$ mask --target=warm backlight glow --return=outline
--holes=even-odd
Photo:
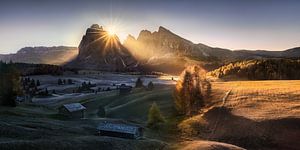
[[[109,36],[113,36],[117,34],[117,30],[115,26],[109,26],[107,27],[107,31],[109,35]]]

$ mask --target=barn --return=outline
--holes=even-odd
[[[86,109],[86,107],[85,107],[79,103],[72,103],[68,104],[65,104],[59,108],[59,113],[69,117],[72,118],[84,118],[84,112]]]
[[[143,137],[143,128],[139,126],[123,123],[104,122],[103,122],[99,124],[97,128],[98,134],[102,136],[108,136],[124,138],[135,139],[139,139]]]

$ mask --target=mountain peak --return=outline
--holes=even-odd
[[[159,26],[158,32],[169,32],[171,31],[162,26]]]
[[[79,48],[79,53],[76,59],[75,59],[66,65],[69,67],[89,69],[96,69],[106,71],[118,71],[134,69],[137,67],[137,61],[125,47],[120,43],[119,39],[116,35],[112,36],[107,36],[108,33],[102,27],[97,24],[93,24],[90,28],[88,28],[86,33],[83,37],[80,43]]]
[[[126,39],[127,40],[136,40],[134,36],[130,34],[129,34]]]

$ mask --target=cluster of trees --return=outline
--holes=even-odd
[[[10,64],[14,64],[15,68],[19,71],[22,76],[35,75],[42,75],[46,74],[57,75],[62,75],[65,70],[63,67],[54,65],[44,64],[35,64],[17,63],[12,63]],[[71,71],[75,71],[73,70],[68,70]]]
[[[23,86],[23,87],[28,86],[31,88],[33,88],[39,86],[40,86],[40,81],[38,80],[31,79],[28,77],[24,77],[26,78],[21,78],[21,82]]]
[[[136,80],[135,87],[138,88],[145,88],[143,81],[140,77]],[[147,88],[146,86],[147,90],[153,90],[154,89],[154,85],[152,81],[150,81],[147,86]]]
[[[204,106],[204,100],[205,98],[210,96],[211,90],[211,85],[209,81],[205,79],[204,75],[204,71],[198,66],[190,66],[185,69],[181,75],[181,77],[177,83],[176,88],[174,94],[175,106],[179,113],[182,114],[190,116],[196,114],[199,110],[200,108]]]
[[[223,66],[209,73],[209,75],[220,78],[237,78],[253,80],[286,80],[300,79],[300,60],[284,59],[265,59],[263,60],[250,60],[231,63]]]
[[[96,87],[96,84],[92,84],[91,82],[86,83],[88,82],[83,82],[81,86],[77,88],[79,89],[76,90],[76,92],[77,92],[81,93],[79,92],[90,91],[94,91],[90,88],[95,87]],[[108,86],[107,91],[110,91],[110,89]],[[98,88],[98,91],[102,90],[100,89],[102,88]]]
[[[48,89],[46,88],[43,90],[38,88],[41,84],[39,80],[31,79],[28,77],[24,77],[26,78],[21,78],[21,84],[23,88],[24,93],[25,95],[29,95],[30,97],[38,95],[41,96],[48,96],[50,95]],[[52,93],[55,93],[55,90],[53,90]]]
[[[31,73],[31,75],[42,75],[46,74],[57,75],[62,75],[64,71],[64,69],[62,67],[54,65],[41,64],[37,64],[39,65],[36,65],[34,69]]]
[[[35,81],[34,79],[30,79],[29,77],[25,78],[21,78],[21,82],[23,89],[24,90],[26,94],[28,94],[32,96],[36,94],[37,91],[38,93],[38,89],[37,86],[40,86],[40,81],[38,80]]]
[[[68,80],[64,79],[60,79],[59,77],[58,81],[58,85],[72,84],[74,84],[72,79],[66,79]]]
[[[22,94],[22,91],[20,87],[20,75],[15,66],[11,63],[8,64],[3,62],[0,62],[0,105],[7,106],[12,106],[12,107],[16,106],[16,104],[15,100],[17,96]]]
[[[204,105],[204,101],[205,99],[210,97],[211,96],[212,88],[210,81],[205,78],[205,72],[201,67],[197,66],[188,66],[182,73],[180,78],[177,83],[176,88],[174,92],[174,98],[175,106],[178,112],[183,115],[191,116],[198,113],[198,112]],[[155,102],[154,102],[149,110],[148,115],[148,126],[152,128],[157,128],[160,124],[165,122],[165,120],[162,114],[161,113],[159,108]],[[137,80],[138,83],[141,80]]]

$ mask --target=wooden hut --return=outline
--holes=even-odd
[[[143,137],[143,128],[139,126],[123,123],[104,122],[103,122],[99,124],[97,128],[98,134],[102,136],[108,136],[124,138],[134,139],[138,139]]]
[[[132,86],[127,86],[126,84],[122,84],[117,88],[119,89],[119,93],[120,95],[124,95],[130,93],[132,90]]]
[[[84,116],[84,112],[86,109],[86,107],[85,107],[79,103],[72,103],[68,104],[65,104],[59,108],[60,115],[61,114],[62,114],[71,118],[83,118]]]

